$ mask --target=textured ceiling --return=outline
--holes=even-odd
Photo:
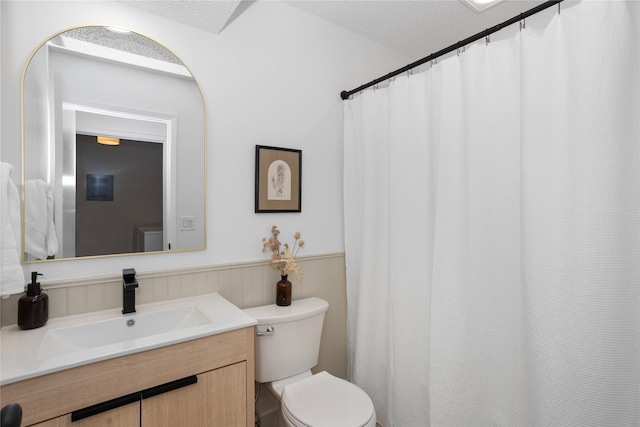
[[[232,17],[242,0],[132,0],[121,0],[121,2],[136,8],[191,26],[216,34],[223,30]]]
[[[285,0],[285,3],[382,44],[388,47],[405,54],[413,60],[419,59],[477,33],[500,23],[544,2],[544,0],[507,0],[479,14],[457,0]],[[239,15],[251,5],[252,0],[149,0],[139,1],[121,0],[121,2],[157,15],[217,34],[233,21]],[[564,7],[575,4],[577,0],[566,0]]]
[[[108,28],[99,26],[89,26],[68,30],[52,40],[52,43],[65,47],[64,39],[73,39],[85,42],[89,45],[96,45],[120,51],[127,52],[165,62],[182,65],[179,59],[166,49],[154,41],[136,33],[122,33],[110,31]]]

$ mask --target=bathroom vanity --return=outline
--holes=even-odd
[[[23,408],[23,426],[35,425],[51,427],[101,425],[128,426],[196,425],[219,426],[251,426],[254,422],[254,320],[216,293],[204,296],[140,306],[137,313],[124,316],[111,311],[87,316],[73,316],[53,320],[29,336],[13,327],[2,329],[2,370],[0,394],[3,404],[17,401]],[[118,341],[110,338],[111,329],[120,327],[124,322],[127,333],[138,326],[140,331],[132,340],[120,329],[113,336],[125,336]],[[134,319],[134,326],[125,324]],[[164,332],[156,333],[158,325]]]

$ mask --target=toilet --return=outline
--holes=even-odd
[[[322,426],[359,427],[376,427],[375,411],[371,400],[365,392],[354,384],[333,376],[325,371],[315,374],[311,374],[311,368],[317,365],[324,317],[329,305],[322,299],[313,297],[294,301],[288,306],[269,305],[245,309],[247,314],[257,320],[255,340],[255,380],[265,385],[280,402],[280,425],[288,427],[318,427]]]

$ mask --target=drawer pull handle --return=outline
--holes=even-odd
[[[74,422],[108,411],[133,403],[140,401],[140,392],[134,393],[107,401],[81,409],[72,412],[71,417],[71,421]]]
[[[184,378],[144,390],[144,391],[134,393],[107,401],[85,408],[72,412],[71,417],[71,421],[73,422],[114,409],[124,406],[128,404],[138,402],[142,399],[145,399],[165,393],[193,384],[197,383],[197,375]]]
[[[192,376],[188,377],[174,381],[164,384],[142,391],[141,394],[142,399],[146,399],[154,396],[172,391],[193,384],[197,383],[197,375]]]

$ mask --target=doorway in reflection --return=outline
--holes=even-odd
[[[66,259],[98,254],[109,255],[145,251],[199,250],[205,247],[205,174],[204,101],[198,86],[188,69],[169,51],[158,43],[134,32],[116,36],[105,28],[89,26],[71,29],[55,35],[37,48],[26,67],[23,82],[23,169],[25,182],[39,180],[51,186],[53,205],[51,215],[59,247],[54,259]],[[104,220],[76,220],[76,200],[102,206],[98,213],[102,213],[106,205],[118,203],[120,181],[117,173],[104,173],[102,178],[94,176],[96,183],[105,182],[86,200],[86,176],[76,177],[76,134],[87,135],[104,135],[124,139],[157,143],[163,145],[163,221],[137,225],[135,245],[130,231],[126,238],[118,237],[118,249],[106,254],[102,249],[76,250],[76,242],[99,241],[98,231],[104,231]],[[87,236],[77,235],[76,222],[81,226],[85,221],[100,225]],[[27,200],[24,211],[40,212],[39,207]],[[108,175],[113,178],[113,200],[110,192],[98,193],[109,188]],[[108,219],[112,222],[121,217],[122,212],[118,211]],[[106,46],[95,39],[113,41]],[[84,189],[76,195],[76,183]],[[37,261],[25,255],[25,262]],[[91,175],[101,175],[91,171],[85,171]]]
[[[76,134],[76,197],[75,240],[76,256],[89,256],[163,250],[163,144],[158,143],[121,139],[119,145],[105,145],[98,143],[96,136]]]

